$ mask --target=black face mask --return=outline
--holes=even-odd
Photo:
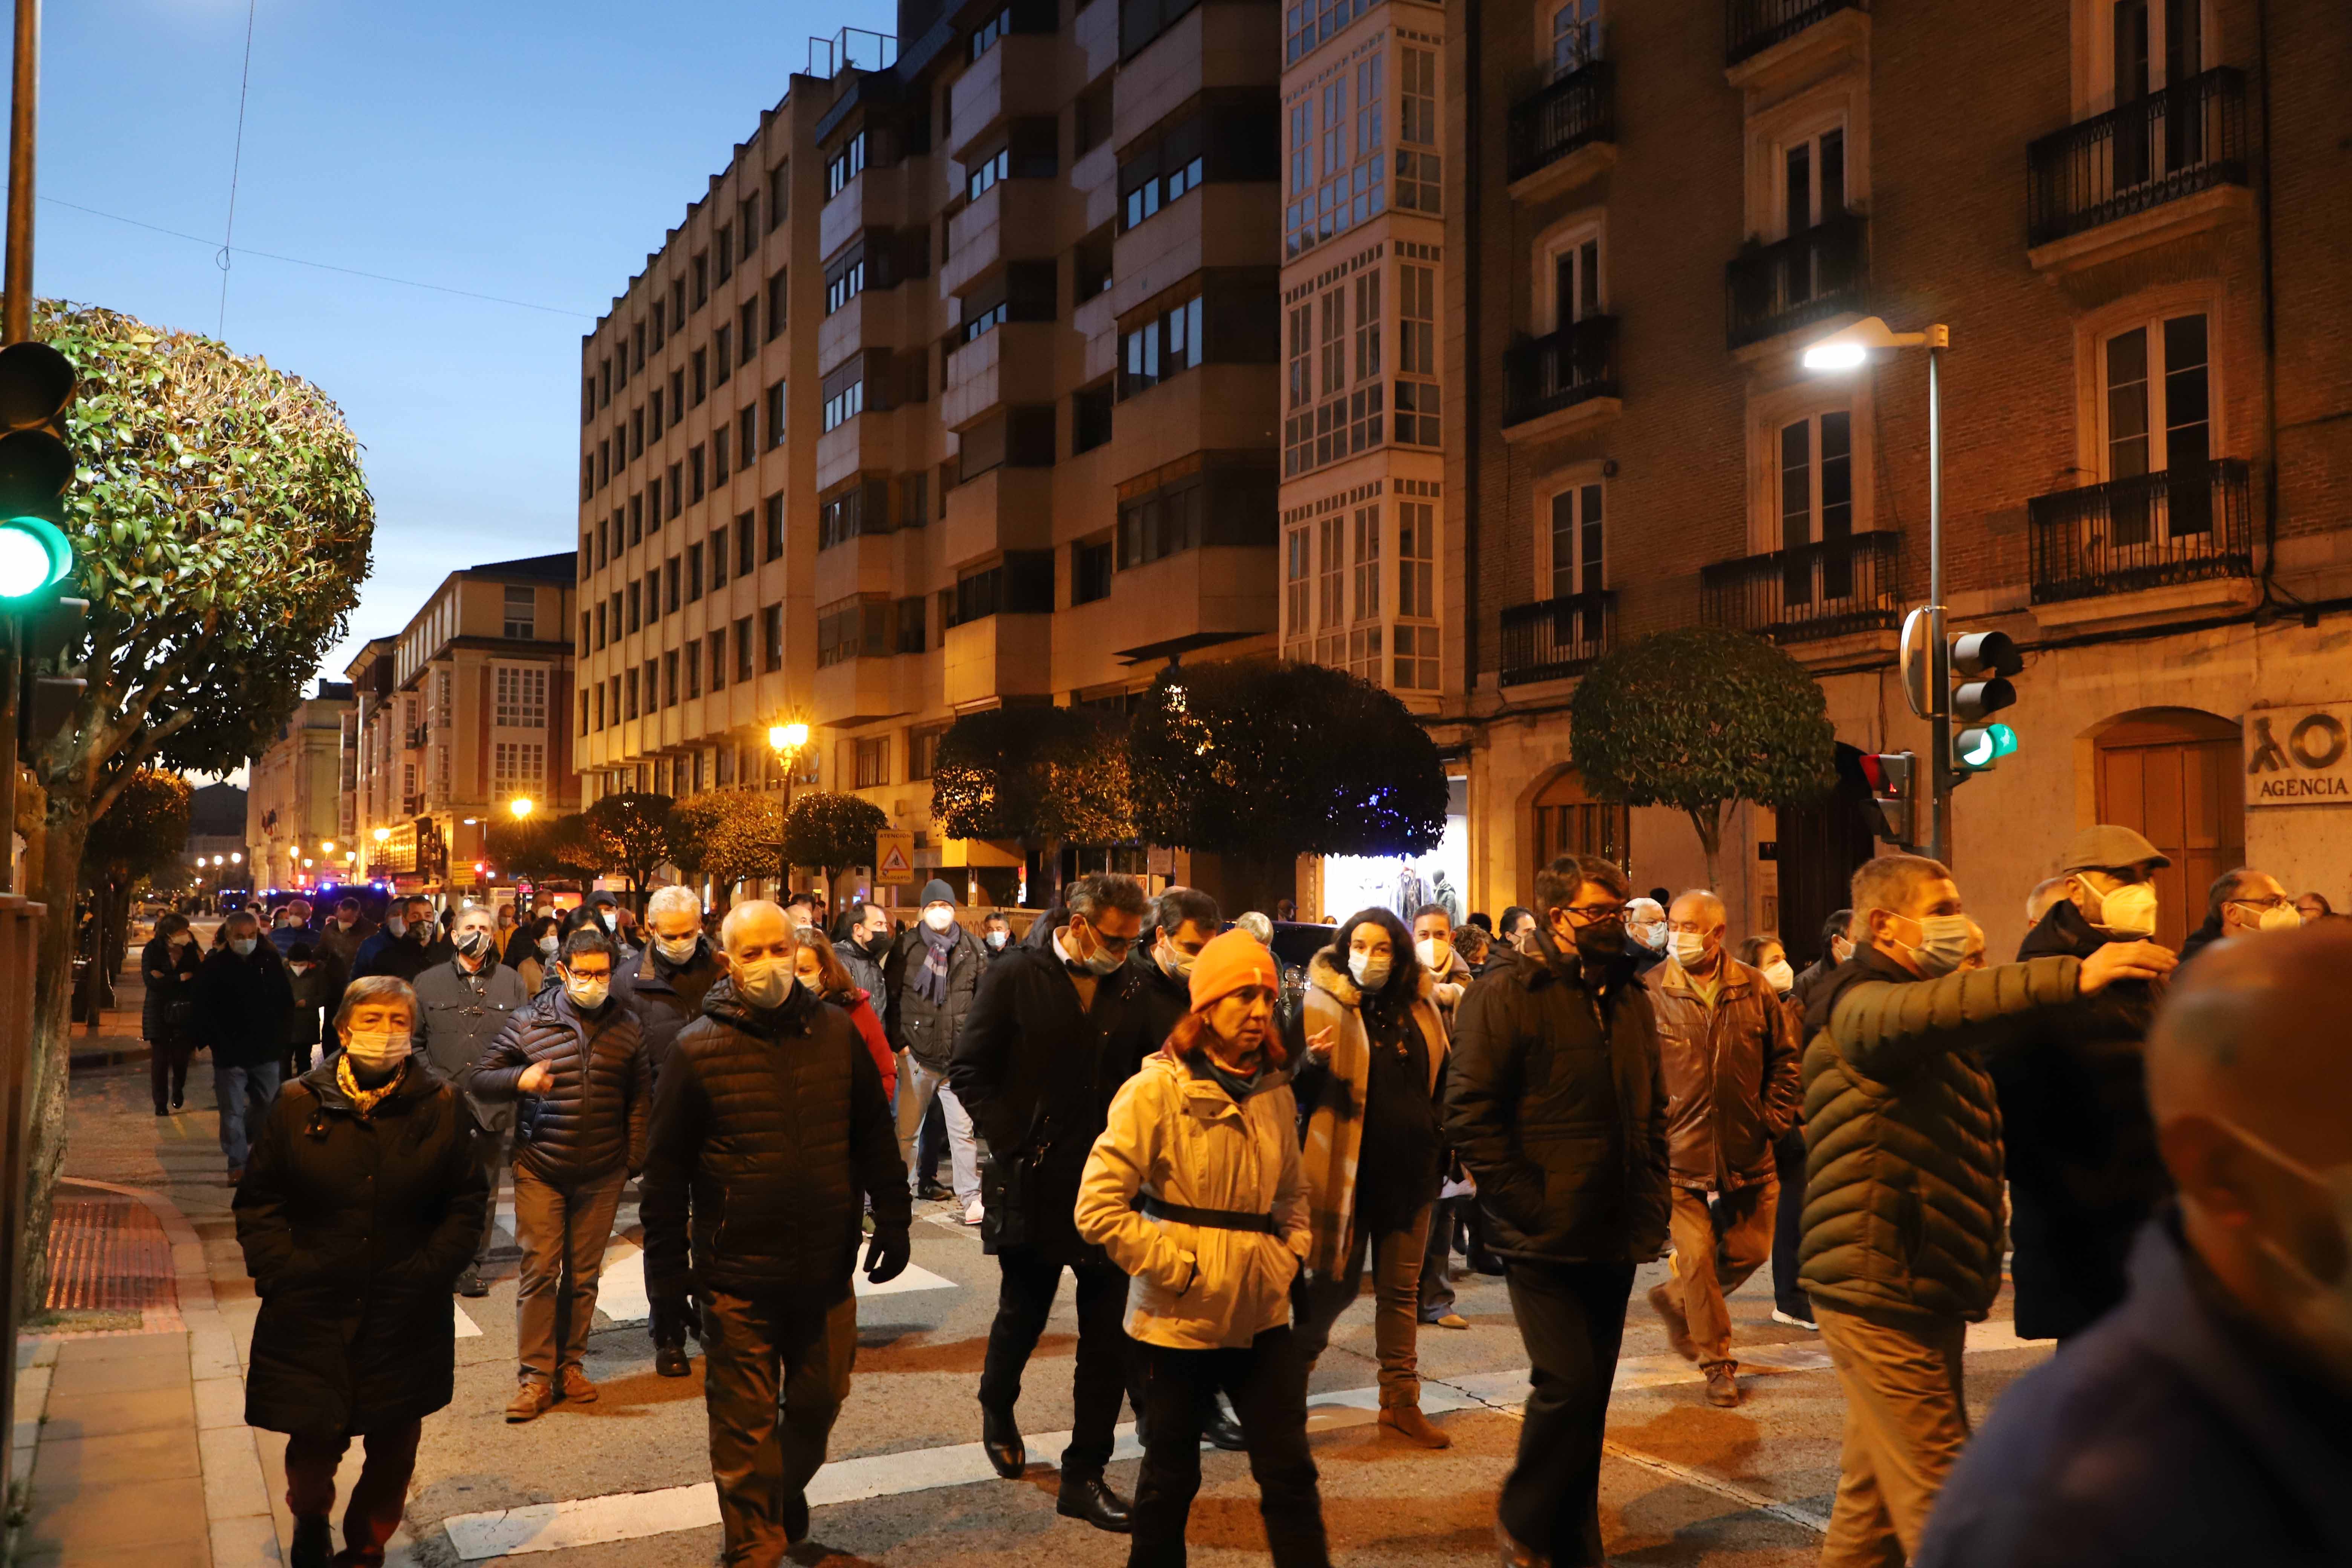
[[[1625,945],[1625,933],[1622,922],[1576,928],[1574,934],[1574,945],[1580,958],[1597,961],[1622,955]]]
[[[420,945],[428,944],[433,938],[433,926],[429,919],[423,921],[412,922],[407,928],[408,938]]]

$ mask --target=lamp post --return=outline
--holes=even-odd
[[[1930,581],[1927,613],[1930,662],[1927,694],[1931,733],[1929,763],[1930,857],[1949,865],[1951,845],[1952,741],[1948,641],[1946,636],[1943,586],[1942,513],[1943,474],[1939,374],[1941,353],[1949,346],[1948,327],[1934,323],[1916,332],[1895,332],[1874,315],[1818,340],[1803,350],[1802,362],[1807,370],[1846,373],[1864,366],[1877,352],[1922,347],[1927,351],[1927,415]]]
[[[808,743],[811,732],[810,726],[803,721],[791,721],[771,725],[767,737],[772,749],[782,763],[784,773],[784,793],[780,827],[780,882],[783,897],[790,897],[791,867],[788,845],[789,820],[798,755]]]

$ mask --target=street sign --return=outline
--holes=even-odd
[[[877,862],[875,868],[875,881],[877,886],[908,886],[914,882],[913,834],[910,830],[881,830],[877,834]]]
[[[2352,805],[2352,703],[2314,703],[2250,710],[2244,719],[2245,805],[2247,808],[2300,805]]]

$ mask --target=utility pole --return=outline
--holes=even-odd
[[[16,0],[10,132],[8,202],[5,224],[5,286],[0,286],[0,336],[9,345],[30,339],[32,327],[36,132],[38,84],[39,0]],[[15,826],[17,789],[18,675],[21,658],[17,617],[8,614],[0,645],[0,893],[15,892]]]
[[[1939,373],[1945,330],[1937,326],[1927,332],[1927,431],[1929,479],[1931,666],[1928,691],[1930,705],[1930,858],[1950,866],[1953,769],[1949,640],[1946,629],[1942,521],[1943,470]]]

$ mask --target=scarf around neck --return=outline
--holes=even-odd
[[[918,927],[925,947],[924,962],[915,982],[918,994],[935,1005],[944,1006],[948,999],[949,963],[961,935],[959,923],[952,922],[942,931],[933,931],[927,923]]]

